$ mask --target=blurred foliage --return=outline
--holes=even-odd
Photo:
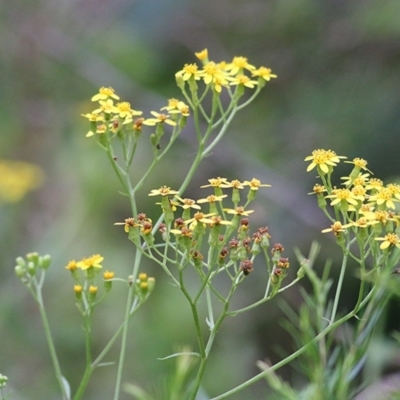
[[[399,175],[398,151],[400,119],[400,1],[388,0],[383,3],[370,0],[335,1],[289,0],[281,1],[249,0],[169,0],[132,1],[128,0],[3,0],[0,5],[0,116],[1,122],[0,159],[21,160],[39,165],[46,175],[45,186],[17,204],[2,204],[0,210],[0,336],[2,340],[0,355],[0,372],[8,376],[16,398],[31,399],[53,398],[56,389],[37,311],[13,273],[15,256],[34,250],[52,254],[54,260],[46,295],[56,342],[61,343],[60,354],[70,380],[81,373],[82,332],[64,267],[68,260],[101,251],[105,258],[104,266],[128,274],[132,248],[121,231],[112,224],[127,217],[128,208],[103,154],[85,138],[86,122],[79,115],[89,110],[89,99],[102,86],[112,86],[135,107],[149,111],[163,105],[166,97],[177,97],[179,92],[174,85],[174,74],[183,64],[194,60],[193,52],[207,47],[215,60],[241,55],[247,56],[252,63],[270,66],[279,77],[261,95],[253,105],[236,119],[227,138],[203,166],[190,189],[193,193],[212,176],[245,179],[255,176],[273,185],[256,216],[269,226],[276,241],[283,241],[288,249],[295,245],[306,249],[314,237],[322,242],[322,259],[333,258],[333,274],[337,252],[334,242],[318,233],[326,226],[321,213],[308,195],[314,178],[306,175],[303,160],[315,147],[331,148],[341,155],[365,157],[379,177],[396,179]],[[163,281],[163,276],[154,265],[147,265],[149,273],[158,277],[157,290],[135,320],[131,330],[132,344],[127,362],[125,381],[151,387],[173,367],[173,361],[156,361],[180,345],[191,345],[192,336],[185,326],[189,310],[182,310],[180,295]],[[274,361],[277,356],[273,346],[291,346],[290,342],[278,327],[283,313],[272,303],[246,315],[230,320],[222,330],[206,380],[205,391],[215,395],[256,373],[255,361],[267,357]],[[189,126],[173,157],[158,169],[148,190],[165,184],[172,187],[184,176],[192,151]],[[125,301],[116,291],[97,316],[99,344],[105,341],[123,312],[110,306]],[[87,399],[112,398],[113,367],[97,371]],[[387,314],[391,329],[398,329],[399,301],[389,303]],[[259,398],[267,392],[263,385],[256,385],[232,399]],[[247,282],[248,297],[253,298],[259,288],[255,273]],[[348,301],[353,303],[352,286],[358,283],[351,270],[348,277]],[[287,299],[289,304],[298,304],[299,294],[293,289]],[[143,210],[152,215],[145,195],[141,201]],[[284,373],[296,382],[295,372],[284,369]]]

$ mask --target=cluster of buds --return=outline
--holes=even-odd
[[[272,260],[273,266],[271,276],[271,282],[274,288],[279,289],[280,285],[287,274],[287,270],[289,267],[289,259],[281,256],[284,251],[284,247],[279,243],[273,245],[271,252],[272,254]]]
[[[44,271],[48,269],[51,263],[51,259],[50,255],[40,256],[37,252],[33,252],[27,254],[25,258],[19,256],[16,260],[15,273],[21,280],[25,284],[29,286],[33,277],[34,277],[39,270]]]
[[[140,273],[136,279],[134,287],[135,293],[142,302],[144,302],[153,290],[155,285],[155,278],[153,277],[148,277],[146,273]],[[132,279],[130,276],[129,280],[130,284],[133,284]]]

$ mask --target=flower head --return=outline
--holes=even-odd
[[[257,76],[265,80],[266,81],[270,81],[272,77],[273,78],[277,78],[277,75],[273,74],[270,68],[262,67],[252,71],[252,75],[253,77]]]
[[[325,174],[331,172],[332,167],[336,166],[340,161],[341,158],[347,158],[343,156],[337,156],[335,152],[331,150],[316,149],[312,153],[312,155],[305,158],[305,161],[313,161],[307,168],[307,173],[316,167],[320,170]]]
[[[86,270],[90,268],[96,268],[101,269],[102,267],[101,262],[105,259],[99,254],[95,254],[88,258],[84,258],[80,261],[77,263],[77,267],[83,270]]]
[[[114,98],[115,100],[119,100],[119,98],[115,93],[114,89],[111,87],[102,87],[99,89],[99,93],[93,96],[91,100],[93,101],[106,100],[109,98]]]

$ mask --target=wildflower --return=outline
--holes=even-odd
[[[246,211],[243,206],[239,206],[234,209],[225,209],[223,210],[229,214],[233,214],[239,216],[249,216],[252,212],[253,214],[254,210],[248,210]]]
[[[400,240],[397,234],[395,233],[389,233],[383,238],[376,238],[374,239],[378,241],[382,241],[382,242],[379,248],[383,250],[388,248],[391,246],[395,246],[398,248],[400,248]]]
[[[182,70],[178,71],[175,75],[177,78],[181,78],[185,81],[187,81],[192,78],[196,80],[200,79],[202,75],[202,72],[198,71],[198,66],[195,64],[185,64]]]
[[[203,50],[199,52],[195,52],[195,56],[201,61],[206,62],[208,61],[208,51],[207,49],[203,49]]]
[[[95,254],[88,258],[84,258],[80,261],[77,263],[77,267],[81,269],[82,270],[86,270],[90,268],[96,268],[101,269],[102,267],[101,262],[105,259],[99,254]]]
[[[349,163],[354,164],[355,168],[355,169],[357,172],[357,173],[361,170],[365,170],[371,173],[372,175],[372,172],[366,167],[368,163],[367,162],[366,160],[356,157],[358,158],[355,158],[351,161],[344,161],[345,163]]]
[[[255,191],[259,189],[259,187],[271,187],[271,185],[267,184],[261,184],[261,181],[255,178],[254,178],[250,181],[244,181],[243,185],[246,185],[250,187],[250,190],[254,190]]]
[[[108,280],[110,280],[114,278],[115,273],[111,271],[106,270],[103,274],[103,279],[107,281]]]
[[[223,199],[227,197],[227,195],[215,196],[217,195],[210,195],[205,198],[204,198],[197,200],[197,203],[201,204],[203,203],[207,203],[207,202],[212,204],[218,202],[222,201]]]
[[[44,172],[36,165],[20,161],[0,160],[0,202],[9,202],[11,203],[20,201],[29,192],[36,189],[41,186],[44,180]]]
[[[327,191],[325,187],[325,186],[319,184],[315,184],[313,188],[313,192],[307,194],[314,194],[321,195],[325,192]]]
[[[212,213],[205,214],[201,212],[196,212],[193,217],[193,218],[190,219],[185,221],[185,224],[188,225],[190,224],[190,227],[193,228],[197,225],[197,223],[209,224],[213,224],[214,222],[213,220],[208,217],[215,215]]]
[[[69,262],[65,268],[71,271],[72,272],[76,270],[77,268],[77,262],[74,260],[73,260],[69,261]]]
[[[119,113],[118,108],[114,105],[112,100],[110,99],[106,99],[108,100],[101,100],[99,101],[100,107],[92,112],[95,114],[103,113],[108,114],[117,114]]]
[[[129,218],[125,219],[125,222],[120,222],[114,223],[114,225],[124,225],[124,231],[127,233],[129,233],[130,228],[137,227],[138,225],[135,221],[135,219],[133,218]]]
[[[253,88],[258,84],[258,82],[254,80],[251,80],[248,76],[244,75],[238,75],[233,78],[231,83],[229,84],[232,85],[242,85],[244,86],[252,89]]]
[[[150,113],[156,118],[150,118],[143,121],[142,124],[150,126],[153,126],[160,123],[165,123],[172,126],[176,126],[176,122],[169,118],[169,115],[160,113],[153,111]]]
[[[336,166],[340,161],[341,158],[347,158],[343,156],[337,156],[334,151],[330,150],[317,149],[313,151],[311,156],[307,156],[304,161],[313,161],[307,168],[307,173],[316,167],[325,174],[331,172],[332,167]]]
[[[201,188],[211,187],[215,187],[224,188],[230,187],[230,185],[226,178],[223,178],[219,177],[217,178],[212,178],[208,180],[209,183],[210,184],[201,186]]]
[[[363,197],[355,195],[355,194],[348,189],[334,189],[331,195],[325,196],[325,198],[328,198],[333,199],[330,204],[332,206],[339,204],[346,210],[348,209],[348,204],[355,206],[359,205],[358,204],[358,200],[362,201]]]
[[[341,225],[343,224],[339,221],[335,221],[331,226],[330,228],[325,229],[321,231],[322,233],[333,232],[335,236],[339,236],[340,234],[340,232],[345,232],[345,228],[349,227],[347,226],[349,225]]]
[[[366,186],[366,189],[374,192],[380,190],[383,186],[383,181],[377,178],[371,178]]]
[[[77,284],[78,285],[74,285],[73,290],[74,288],[74,292],[78,295],[80,295],[82,293],[83,289],[83,287],[81,285]]]
[[[382,187],[376,194],[370,195],[370,201],[376,203],[376,205],[381,206],[386,206],[384,207],[395,209],[395,206],[394,201],[398,201],[398,199],[394,198],[394,194],[392,189],[389,187]]]
[[[87,119],[91,122],[95,122],[104,121],[104,117],[103,116],[96,113],[89,113],[85,114],[82,114],[80,115]]]
[[[179,194],[179,192],[175,190],[173,190],[169,187],[165,186],[163,186],[159,188],[161,189],[153,189],[149,195],[150,196],[157,196],[155,195],[168,196],[175,195]]]
[[[191,208],[199,210],[202,208],[198,205],[197,205],[195,200],[187,198],[182,199],[182,198],[176,195],[175,194],[175,198],[176,198],[183,204],[179,205],[185,210]]]
[[[272,77],[273,78],[277,78],[277,75],[273,74],[270,68],[262,67],[252,71],[252,75],[253,77],[258,76],[258,77],[263,79],[266,81],[270,81]]]
[[[245,57],[237,56],[235,57],[234,57],[231,63],[226,66],[226,69],[231,72],[230,73],[231,75],[235,75],[239,73],[242,73],[244,69],[251,71],[255,70],[255,66],[252,65],[248,63],[248,59]]]
[[[111,87],[105,88],[107,87],[102,87],[99,89],[99,93],[93,96],[91,100],[92,101],[94,102],[100,100],[106,100],[109,98],[114,98],[115,100],[119,100],[119,97],[114,93],[114,89]]]

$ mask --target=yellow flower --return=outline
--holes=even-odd
[[[142,115],[142,111],[136,111],[131,109],[131,106],[129,102],[119,102],[121,103],[117,103],[116,108],[117,108],[117,112],[120,118],[125,119],[125,118],[130,119],[134,116],[138,116]]]
[[[335,236],[339,236],[340,232],[345,232],[345,228],[346,228],[350,225],[341,225],[343,224],[339,221],[335,221],[331,226],[330,228],[325,229],[321,231],[322,233],[333,232]]]
[[[326,196],[326,198],[328,198],[333,199],[330,204],[332,206],[342,202],[342,201],[352,205],[358,205],[358,201],[356,200],[361,200],[361,202],[363,198],[358,196],[353,193],[348,189],[334,189],[331,195]]]
[[[140,226],[140,225],[136,223],[134,218],[128,218],[124,220],[126,221],[124,222],[119,223],[121,222],[114,223],[114,225],[124,225],[124,231],[127,233],[129,233],[130,228],[132,227],[132,228]]]
[[[195,200],[187,198],[182,199],[182,198],[176,195],[175,194],[175,198],[179,200],[182,204],[180,205],[183,209],[187,209],[191,208],[199,210],[202,208],[200,206],[196,204]]]
[[[105,280],[110,280],[115,277],[113,276],[115,275],[114,272],[106,270],[103,274],[104,281]]]
[[[149,195],[150,196],[154,196],[158,195],[165,196],[175,195],[179,194],[179,192],[175,190],[173,190],[169,187],[165,186],[163,186],[159,189],[153,189]]]
[[[374,239],[378,241],[382,241],[382,242],[379,248],[383,250],[388,248],[391,246],[395,246],[398,248],[400,248],[400,240],[397,234],[393,233],[389,233],[383,238],[376,238]]]
[[[113,104],[113,100],[109,99],[105,100],[101,100],[99,101],[100,107],[92,112],[95,114],[101,113],[112,114],[118,114],[119,112],[118,108]]]
[[[248,76],[244,75],[239,75],[235,76],[230,84],[231,85],[243,85],[246,87],[250,88],[254,88],[258,83],[257,81],[253,80],[251,80]]]
[[[30,191],[37,189],[44,181],[44,175],[41,169],[36,165],[20,161],[0,160],[0,202],[18,202]]]
[[[248,59],[245,57],[235,56],[237,57],[234,57],[231,63],[226,66],[226,69],[229,70],[231,75],[235,75],[239,72],[240,73],[242,73],[244,69],[246,69],[250,71],[255,70],[255,66],[252,65],[248,63]]]
[[[168,124],[172,126],[176,126],[176,122],[172,121],[174,120],[169,119],[169,115],[164,114],[153,111],[150,113],[156,118],[151,118],[147,119],[142,122],[144,125],[153,126],[159,123],[164,123]]]
[[[199,80],[202,76],[202,72],[198,70],[198,66],[195,64],[185,64],[182,70],[178,71],[175,75],[176,77],[180,77],[185,81],[186,81],[193,77],[195,80]]]
[[[261,181],[255,178],[254,178],[250,181],[244,181],[243,185],[249,186],[251,190],[258,190],[260,186],[261,187],[271,187],[271,185],[267,184],[261,184]]]
[[[92,267],[95,268],[101,269],[102,267],[101,263],[104,259],[105,258],[98,254],[95,254],[88,258],[83,259],[77,263],[77,267],[83,269],[81,270],[86,270]]]
[[[86,114],[81,114],[81,116],[85,117],[87,119],[91,122],[105,121],[103,116],[96,113],[88,113]]]
[[[65,268],[71,271],[75,271],[77,268],[77,262],[75,260],[71,260],[67,265]]]
[[[248,210],[246,211],[243,206],[239,206],[234,209],[225,209],[223,210],[229,214],[232,214],[240,216],[249,216],[252,212],[253,214],[254,210]]]
[[[384,187],[379,190],[376,194],[372,195],[370,195],[370,200],[371,202],[375,202],[378,206],[385,206],[389,208],[395,209],[395,206],[394,201],[399,201],[398,199],[394,198],[394,194],[392,189],[388,187]]]
[[[366,169],[367,164],[368,164],[366,160],[356,157],[358,158],[354,158],[353,161],[343,161],[346,163],[351,163],[353,164],[360,169],[365,170],[371,173],[372,173],[367,167]]]
[[[316,167],[326,174],[330,172],[330,168],[335,166],[339,163],[341,158],[347,158],[344,156],[337,156],[334,151],[330,150],[317,149],[313,151],[311,156],[307,156],[304,161],[313,161],[307,168],[307,173]]]
[[[253,77],[257,76],[267,81],[270,81],[272,77],[273,78],[277,78],[277,75],[273,74],[270,68],[262,67],[259,68],[251,72]]]
[[[83,287],[81,285],[77,284],[78,285],[74,285],[74,292],[77,294],[81,294],[83,289]]]
[[[216,178],[212,178],[207,181],[211,184],[201,186],[201,188],[212,187],[226,188],[230,187],[230,185],[226,178],[223,178],[220,177]]]
[[[90,285],[89,289],[89,293],[92,295],[95,295],[96,294],[98,289],[97,286],[91,285]]]
[[[106,100],[109,98],[114,98],[115,100],[119,100],[119,97],[114,93],[114,89],[110,87],[106,88],[107,87],[102,87],[99,89],[99,93],[92,97],[91,101]]]
[[[214,195],[210,195],[205,198],[197,200],[197,203],[201,204],[204,203],[214,203],[222,201],[227,195],[216,196]]]
[[[327,191],[325,187],[325,186],[319,184],[315,184],[313,188],[313,192],[307,194],[315,194],[320,195]]]
[[[208,58],[208,51],[206,48],[204,49],[203,50],[199,52],[195,52],[195,56],[201,61],[206,61]]]

